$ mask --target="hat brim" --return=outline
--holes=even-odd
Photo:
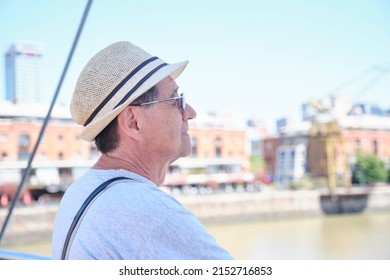
[[[79,138],[86,141],[92,142],[101,131],[125,108],[133,101],[165,78],[171,76],[174,80],[181,74],[186,67],[189,61],[184,61],[182,62],[173,64],[169,64],[163,67],[156,72],[143,84],[122,104],[110,112],[106,114],[102,117],[96,120],[94,120],[82,129],[79,135]]]

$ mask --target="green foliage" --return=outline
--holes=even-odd
[[[356,165],[353,172],[352,179],[352,183],[365,184],[372,184],[378,182],[386,182],[388,177],[387,171],[385,167],[384,162],[378,157],[374,154],[358,152],[357,155],[357,160]]]
[[[389,168],[388,173],[387,182],[390,183],[390,170]]]
[[[250,162],[251,170],[254,171],[264,170],[265,166],[265,164],[263,158],[261,156],[253,155],[250,158]]]

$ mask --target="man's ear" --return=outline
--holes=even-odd
[[[127,135],[127,136],[138,140],[140,139],[139,128],[137,124],[136,109],[135,111],[133,107],[127,106],[118,116],[118,122],[119,130],[123,133]]]

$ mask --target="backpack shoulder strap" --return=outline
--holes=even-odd
[[[108,186],[112,183],[118,180],[129,179],[131,179],[127,177],[115,177],[113,178],[108,180],[103,183],[99,186],[89,195],[80,208],[75,216],[67,234],[63,248],[61,258],[64,261],[67,257],[69,245],[70,241],[71,242],[74,232],[74,231],[78,224],[80,219],[83,215],[84,212],[90,203],[102,192],[107,189]]]

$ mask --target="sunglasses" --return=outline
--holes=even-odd
[[[181,93],[180,96],[173,97],[169,98],[162,99],[146,102],[138,104],[130,104],[133,106],[141,106],[153,104],[157,103],[170,101],[175,100],[181,101],[179,103],[179,108],[184,114],[186,107],[185,97],[184,93]]]

